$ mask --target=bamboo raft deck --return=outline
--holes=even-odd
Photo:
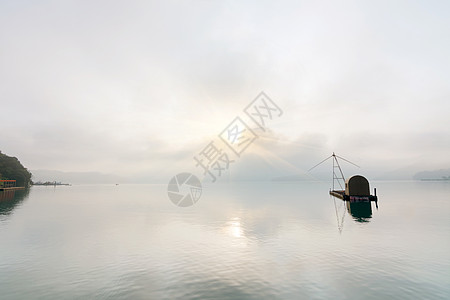
[[[358,196],[350,196],[345,194],[345,191],[341,190],[330,190],[329,194],[333,196],[341,199],[345,201],[356,202],[367,202],[374,201],[376,202],[378,200],[376,195]]]

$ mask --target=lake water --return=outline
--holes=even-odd
[[[185,208],[176,207],[168,198],[166,185],[90,185],[47,187],[35,187],[0,200],[0,299],[315,299],[450,299],[450,182],[372,182],[379,196],[378,207],[346,207],[345,203],[328,195],[329,183],[319,182],[216,184],[204,186],[202,198],[193,206]]]

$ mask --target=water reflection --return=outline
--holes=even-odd
[[[13,211],[16,207],[20,206],[23,201],[23,200],[27,198],[29,194],[29,189],[23,189],[25,190],[7,191],[1,191],[0,194],[0,217],[7,216],[9,216]]]
[[[335,208],[338,227],[339,231],[342,232],[344,225],[345,216],[347,213],[351,215],[354,221],[358,223],[369,223],[372,217],[372,202],[356,202],[344,201],[338,198],[329,196],[333,198]]]
[[[35,188],[27,199],[17,204],[5,223],[0,220],[0,258],[0,290],[4,299],[54,298],[167,299],[389,299],[446,299],[450,289],[446,281],[448,277],[449,245],[446,238],[450,225],[448,221],[448,188],[437,190],[430,184],[396,182],[383,187],[386,209],[379,215],[371,207],[374,221],[339,199],[335,199],[340,224],[346,223],[346,233],[341,235],[337,232],[332,200],[325,195],[326,183],[217,185],[207,190],[208,195],[193,207],[180,209],[167,199],[166,185],[74,186],[70,188]],[[406,216],[398,213],[406,207],[411,209]],[[367,219],[371,223],[355,221],[355,216]],[[422,200],[424,196],[431,196],[425,204]]]
[[[347,211],[351,214],[353,218],[356,222],[365,223],[369,222],[372,217],[372,215],[371,202],[352,202],[346,201]]]
[[[236,218],[232,218],[227,224],[225,228],[225,232],[226,232],[233,237],[238,238],[242,237],[243,235],[243,231],[240,220],[239,218],[235,217]]]

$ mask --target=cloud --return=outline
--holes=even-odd
[[[450,60],[448,56],[450,45],[446,39],[449,20],[445,15],[448,3],[436,2],[432,5],[419,1],[405,5],[387,2],[367,3],[313,3],[286,1],[276,5],[268,2],[248,3],[166,1],[162,2],[135,1],[126,4],[98,1],[90,4],[78,2],[65,3],[43,2],[32,4],[16,1],[0,4],[0,27],[7,29],[0,32],[0,91],[2,95],[2,128],[0,135],[2,151],[17,156],[31,169],[57,169],[65,171],[92,171],[135,174],[163,174],[180,163],[180,169],[189,167],[193,155],[213,136],[217,135],[263,89],[286,113],[270,125],[277,136],[284,135],[291,143],[258,141],[261,152],[250,153],[245,168],[238,168],[242,174],[268,174],[275,168],[281,173],[302,170],[333,151],[367,164],[374,169],[400,168],[423,161],[423,167],[447,166],[449,162],[444,154],[449,150],[448,88]],[[274,165],[260,172],[255,171],[265,166]]]

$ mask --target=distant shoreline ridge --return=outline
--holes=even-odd
[[[435,179],[431,178],[423,178],[419,180],[422,181],[450,181],[450,178],[433,178]]]

